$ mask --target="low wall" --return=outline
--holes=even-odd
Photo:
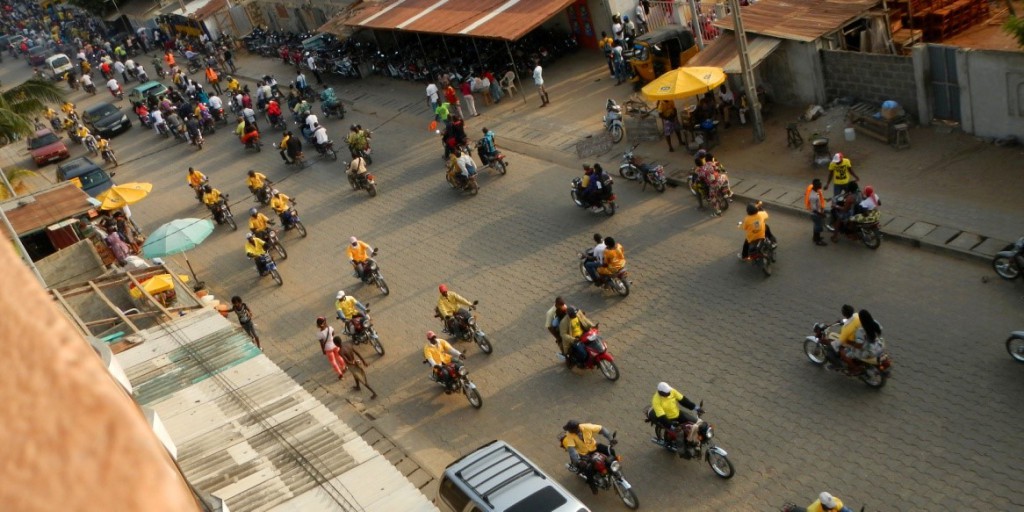
[[[49,287],[57,287],[63,285],[90,280],[104,274],[105,269],[91,241],[87,240],[82,240],[36,262],[36,266]]]
[[[853,97],[859,101],[880,104],[887,100],[895,100],[909,113],[917,117],[917,87],[913,59],[908,56],[885,55],[822,49],[820,53],[824,71],[826,96],[829,101],[842,97]]]

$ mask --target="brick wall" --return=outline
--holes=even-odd
[[[851,96],[857,100],[879,104],[886,100],[895,100],[907,111],[917,117],[917,96],[913,62],[911,57],[862,53],[833,50],[821,50],[826,96],[829,101],[841,97]]]

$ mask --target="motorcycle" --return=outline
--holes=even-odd
[[[585,456],[581,461],[580,468],[575,468],[570,464],[566,463],[566,468],[572,473],[589,483],[591,478],[596,488],[606,490],[614,489],[627,508],[634,510],[639,507],[639,501],[632,487],[624,477],[621,468],[621,459],[616,453],[613,446],[617,443],[616,437],[617,433],[612,433],[612,445],[608,448],[610,455],[606,455],[596,450]],[[593,474],[589,480],[587,473]]]
[[[458,364],[454,361],[441,366],[439,372],[447,377],[448,384],[437,378],[436,374],[432,372],[430,378],[435,383],[444,387],[447,395],[453,392],[462,392],[466,397],[472,407],[479,409],[482,405],[482,398],[478,391],[476,386],[468,377],[468,371],[465,366],[460,363]],[[430,364],[425,359],[423,364]]]
[[[609,216],[613,216],[616,210],[615,195],[611,194],[606,197],[601,197],[600,204],[591,206],[585,205],[579,197],[582,186],[582,178],[576,177],[571,182],[571,189],[570,193],[573,201],[578,207],[585,208],[595,213],[602,212]]]
[[[643,163],[634,155],[634,151],[640,144],[636,144],[629,150],[623,154],[623,158],[619,168],[619,173],[623,178],[631,180],[639,181],[643,183],[643,191],[649,183],[659,192],[663,192],[666,190],[667,180],[663,166]]]
[[[371,173],[367,172],[365,173],[359,173],[353,178],[349,173],[348,177],[349,183],[353,190],[366,190],[371,198],[377,196],[377,190],[374,177]],[[349,164],[346,163],[342,166],[347,169]]]
[[[262,187],[253,194],[254,199],[258,202],[265,206],[269,206],[271,198],[272,193],[272,189],[271,184],[268,180],[264,180]]]
[[[847,376],[859,378],[868,386],[877,389],[884,386],[891,373],[892,360],[885,347],[884,340],[880,339],[877,345],[876,355],[868,360],[852,359],[853,365],[847,365],[837,354],[833,358],[829,357],[830,350],[834,353],[830,342],[838,339],[838,334],[834,328],[842,324],[841,320],[831,324],[815,323],[813,327],[813,335],[805,337],[803,345],[805,354],[812,363],[819,366],[824,366]],[[838,364],[825,365],[830,359],[834,359]]]
[[[333,148],[333,142],[329,141],[321,145],[313,144],[317,152],[321,157],[336,161],[338,157],[337,152]]]
[[[435,318],[441,319],[442,323],[442,331],[452,335],[456,341],[466,341],[473,340],[485,354],[492,354],[493,348],[486,334],[477,327],[476,319],[472,313],[476,308],[478,301],[474,301],[472,306],[468,308],[460,308],[454,315],[455,332],[450,332],[447,324],[442,317],[439,311],[435,307]]]
[[[261,152],[262,143],[260,142],[259,137],[256,137],[251,139],[244,143],[244,148],[247,150],[253,149],[257,152]]]
[[[224,109],[222,108],[210,108],[211,114],[215,121],[223,125],[228,125],[228,120],[225,113]]]
[[[610,289],[624,297],[628,296],[630,292],[631,281],[628,278],[628,273],[625,267],[614,275],[605,276],[602,284],[604,289]],[[590,275],[586,268],[586,263],[597,261],[592,248],[589,248],[582,252],[578,252],[579,261],[579,269],[585,280],[592,283],[593,279]]]
[[[878,248],[881,242],[880,221],[880,213],[878,209],[874,209],[864,214],[855,215],[848,220],[840,223],[835,236],[844,235],[849,239],[855,241],[859,240],[867,247],[873,250]],[[828,229],[832,230],[831,225]]]
[[[462,175],[456,169],[456,172],[446,172],[446,179],[452,189],[463,191],[467,191],[474,195],[476,195],[479,191],[479,186],[476,178],[477,174],[476,172],[470,173],[469,178],[458,178]]]
[[[1006,246],[992,258],[992,266],[995,272],[1002,278],[1008,280],[1013,280],[1019,277],[1024,267],[1024,237],[1020,237],[1015,243]]]
[[[234,219],[227,200],[229,194],[222,194],[221,200],[214,206],[211,209],[214,215],[214,220],[219,224],[228,224],[233,231],[237,230],[237,225]]]
[[[157,132],[165,138],[170,138],[170,130],[168,127],[166,122],[162,122],[157,125]]]
[[[378,252],[378,248],[374,248],[370,256],[364,264],[362,270],[363,276],[362,280],[364,284],[373,284],[385,295],[389,295],[390,290],[376,262],[373,258]]]
[[[113,163],[114,167],[117,167],[119,164],[117,160],[113,150],[109,148],[102,150],[102,157],[105,162],[109,163]]]
[[[760,267],[766,276],[772,276],[772,265],[776,262],[775,249],[775,245],[766,238],[763,238],[749,244],[748,256],[745,261],[749,262],[755,266]]]
[[[270,255],[269,253],[265,253],[257,257],[260,262],[264,265],[265,270],[259,273],[259,277],[263,277],[269,274],[275,282],[280,286],[283,285],[283,280],[277,269],[276,263]]]
[[[97,142],[95,138],[91,133],[83,139],[83,143],[89,152],[94,155],[97,155],[99,151],[98,150]]]
[[[345,331],[349,336],[353,344],[357,345],[367,343],[371,345],[376,353],[380,356],[385,356],[385,350],[380,341],[379,336],[373,327],[372,320],[369,315],[370,311],[369,306],[367,302],[366,307],[365,315],[358,315],[353,318],[347,323]]]
[[[290,207],[288,211],[290,215],[291,221],[287,223],[282,222],[282,226],[285,231],[293,229],[297,230],[302,238],[307,236],[307,232],[299,217],[298,213],[294,207]]]
[[[111,90],[111,93],[114,98],[118,101],[122,101],[124,96],[123,94],[123,90],[119,85],[116,91]]]
[[[201,131],[196,136],[191,139],[191,144],[197,147],[197,150],[202,150],[204,142],[205,142],[203,137]]]
[[[188,185],[194,190],[195,197],[200,204],[204,204],[203,197],[203,189],[209,182],[208,178],[204,177],[198,186]]]
[[[613,143],[617,144],[623,139],[625,131],[622,120],[622,108],[612,99],[608,99],[606,105],[606,114],[602,117],[606,131],[608,132]]]
[[[341,101],[337,101],[332,105],[322,104],[322,112],[325,119],[335,116],[340,119],[344,119],[346,112],[343,105]]]
[[[779,512],[807,512],[807,509],[803,507],[790,503],[785,503]],[[862,506],[859,512],[865,512],[866,506]],[[843,508],[849,508],[848,506]]]
[[[484,142],[486,142],[482,139],[476,142],[477,152],[481,160],[482,165],[493,169],[502,175],[506,174],[509,163],[506,160],[505,155],[495,148],[496,150],[493,158],[488,158],[483,150]]]
[[[1013,359],[1020,363],[1024,363],[1024,331],[1013,331],[1006,342],[1006,346],[1007,350]]]
[[[95,95],[97,91],[96,92],[96,87],[94,83],[90,82],[88,83],[83,83],[82,86],[83,90],[91,95]]]
[[[595,326],[585,332],[580,336],[579,341],[575,341],[572,345],[570,352],[574,365],[578,368],[591,370],[598,367],[605,378],[611,381],[617,381],[620,374],[612,356],[608,351],[605,343],[599,333],[599,328]]]
[[[281,258],[283,260],[288,258],[288,254],[281,241],[275,229],[269,226],[265,231],[265,232],[257,234],[266,244],[267,251],[274,250]]]
[[[287,130],[287,124],[284,119],[284,115],[279,115],[272,119],[268,113],[266,116],[269,128],[278,128],[283,131]]]
[[[716,475],[723,479],[728,479],[735,475],[734,468],[728,458],[727,452],[715,444],[713,426],[703,420],[703,400],[698,407],[698,418],[696,422],[691,422],[680,416],[684,421],[672,421],[667,429],[663,428],[661,424],[650,420],[652,408],[648,406],[644,412],[644,422],[654,424],[654,435],[651,442],[664,448],[669,452],[676,453],[682,458],[699,461],[704,459]],[[688,439],[693,429],[697,429],[696,441],[691,443]]]

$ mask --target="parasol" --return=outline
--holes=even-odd
[[[660,76],[642,88],[642,93],[645,98],[652,101],[681,99],[708,92],[724,82],[726,77],[724,72],[721,68],[711,67],[679,67]]]

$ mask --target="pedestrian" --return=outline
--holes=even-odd
[[[490,82],[488,78],[481,73],[481,74],[473,79],[473,91],[481,94],[485,106],[490,106],[493,102],[492,95],[490,89]]]
[[[456,91],[450,82],[444,89],[444,94],[446,101],[449,105],[450,112],[457,114],[460,118],[464,117],[462,109]]]
[[[551,333],[555,340],[558,349],[557,353],[564,356],[565,352],[563,348],[562,340],[559,327],[567,312],[567,308],[563,298],[559,296],[555,298],[554,305],[547,312],[545,320],[545,327]]]
[[[431,112],[435,112],[438,106],[438,87],[431,80],[426,87],[426,96]],[[436,119],[436,112],[435,116]]]
[[[628,79],[626,72],[626,63],[623,54],[622,42],[616,41],[612,51],[612,56],[614,73],[616,80],[616,85],[620,85]]]
[[[643,2],[639,2],[634,12],[635,16],[634,17],[638,35],[642,35],[648,32],[647,15],[643,6]]]
[[[805,197],[804,204],[810,213],[813,224],[813,235],[812,239],[814,244],[820,246],[825,246],[828,244],[822,240],[822,233],[824,229],[825,209],[825,200],[820,179],[815,178],[805,191]]]
[[[475,106],[475,100],[472,89],[472,78],[469,79],[461,83],[460,86],[462,97],[467,107],[467,111],[473,116],[479,116]]]
[[[672,142],[672,134],[675,134],[681,147],[685,147],[678,121],[678,114],[675,105],[674,100],[661,100],[658,104],[659,117],[663,120],[663,132],[670,152],[674,152],[674,148]]]
[[[368,364],[355,348],[351,341],[342,341],[339,335],[333,338],[335,346],[339,346],[339,351],[347,367],[351,369],[355,385],[353,389],[357,391],[361,391],[361,384],[371,391],[371,401],[377,397],[376,392],[369,386],[365,370],[365,368]]]
[[[262,351],[260,341],[253,320],[253,314],[247,304],[243,302],[240,296],[235,296],[231,298],[232,309],[237,315],[239,323],[248,336],[252,339],[257,348]]]
[[[223,48],[222,58],[225,64],[230,68],[232,73],[236,72],[237,68],[234,62],[233,58],[233,54],[227,46]]]
[[[310,70],[314,75],[319,85],[323,85],[323,81],[319,71],[316,59],[314,55],[310,51],[307,55],[306,63]]]
[[[221,95],[223,94],[222,89],[220,83],[219,76],[216,71],[212,66],[208,66],[206,70],[206,77],[208,82],[212,87],[216,94]]]
[[[333,340],[337,339],[334,333],[334,329],[328,325],[325,317],[318,317],[316,321],[318,332],[318,339],[322,350],[332,368],[338,376],[338,380],[342,380],[346,368],[345,361],[340,354],[340,350]]]
[[[859,181],[857,174],[853,171],[850,159],[844,157],[842,153],[836,152],[829,166],[829,175],[824,186],[827,189],[830,183],[834,184],[833,196],[837,196],[846,190],[850,189],[852,175],[853,181]]]
[[[504,95],[499,81],[490,70],[484,70],[484,76],[489,82],[491,97],[495,104],[499,103]]]
[[[606,58],[609,70],[612,77],[616,77],[612,55],[612,51],[614,47],[614,40],[606,34],[603,30],[601,33],[601,39],[599,42],[599,46],[602,50]]]
[[[542,101],[541,107],[543,107],[550,103],[544,84],[542,73],[542,68],[539,58],[534,58],[535,66],[533,73],[533,79],[538,88],[538,92]]]

